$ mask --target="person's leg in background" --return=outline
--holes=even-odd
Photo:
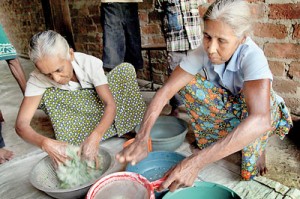
[[[104,66],[104,68],[110,70],[124,61],[126,46],[124,29],[123,28],[123,18],[122,3],[101,3],[101,19],[103,30],[103,55],[102,59]]]
[[[24,96],[26,85],[26,80],[24,71],[22,66],[21,65],[19,60],[17,59],[19,58],[15,58],[15,59],[6,60],[7,63],[9,67],[12,74],[16,80],[19,85],[19,86],[21,89]]]
[[[187,56],[187,52],[185,51],[180,52],[180,51],[178,52],[168,52],[168,64],[169,62],[168,74],[171,75],[172,71],[178,66],[179,66],[183,58]],[[178,107],[183,104],[183,103],[179,94],[176,94],[171,98],[169,103],[172,108],[170,114],[168,115],[177,117],[179,112]]]
[[[125,31],[126,45],[125,62],[129,62],[130,63],[135,67],[136,71],[142,69],[143,69],[143,62],[141,50],[141,39],[140,26],[138,12],[138,3],[124,3],[123,5],[124,17],[124,27]]]
[[[12,159],[13,157],[13,152],[8,150],[4,149],[5,145],[4,140],[2,136],[2,122],[4,121],[2,115],[1,110],[0,113],[0,164],[4,163]]]
[[[23,94],[25,93],[26,81],[26,79],[24,71],[17,57],[17,53],[16,50],[9,40],[3,28],[0,23],[0,60],[5,60],[7,63],[9,67],[11,72],[19,85],[21,89]]]
[[[0,60],[5,60],[10,68],[11,72],[18,83],[21,89],[23,94],[25,93],[26,81],[25,74],[23,69],[18,59],[17,58],[17,54],[16,50],[12,44],[10,42],[1,24],[0,25]],[[2,122],[4,122],[4,120],[1,111],[0,112],[0,164],[4,163],[12,159],[13,157],[13,152],[8,150],[4,149],[5,145],[4,138],[3,140],[2,133]]]

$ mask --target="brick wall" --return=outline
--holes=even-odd
[[[254,40],[260,45],[268,59],[270,67],[274,76],[274,81],[273,85],[275,90],[284,98],[287,104],[291,109],[292,113],[300,116],[300,36],[300,2],[296,0],[287,0],[283,1],[277,0],[267,0],[262,2],[254,1],[252,4],[254,13],[259,13],[259,16],[256,20],[254,28]]]
[[[274,89],[283,97],[290,108],[293,114],[300,116],[300,5],[299,0],[248,0],[252,10],[253,16],[257,16],[255,19],[253,38],[258,45],[263,49],[267,57],[272,71],[274,75]],[[4,27],[19,54],[23,55],[27,55],[27,44],[30,37],[35,33],[45,29],[42,7],[39,0],[2,0],[0,3],[0,22]],[[100,21],[100,0],[92,0],[88,1],[80,0],[69,0],[69,4],[76,48],[79,51],[94,55],[95,56],[101,58],[102,52],[102,29]],[[141,26],[142,40],[142,44],[153,44],[164,43],[164,38],[161,31],[160,24],[160,20],[156,12],[153,11],[153,0],[144,0],[144,2],[139,4],[139,13]],[[151,54],[154,71],[154,80],[158,83],[163,83],[166,79],[166,52],[162,51],[152,51]],[[140,78],[149,79],[148,56],[146,52],[143,52],[145,66],[143,72],[138,74]],[[208,4],[202,6],[199,10],[203,16]],[[209,3],[214,1],[208,0]]]
[[[41,31],[45,29],[43,13],[41,5],[39,0],[0,0],[0,22],[4,28],[7,35],[19,54],[27,55],[28,47],[27,49],[29,39],[31,38],[34,33]]]

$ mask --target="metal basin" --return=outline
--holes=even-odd
[[[30,181],[33,186],[38,189],[55,198],[62,199],[70,199],[83,198],[86,194],[91,186],[93,184],[99,179],[105,175],[107,175],[114,164],[114,159],[110,152],[104,147],[100,147],[99,151],[99,155],[101,156],[103,161],[102,165],[103,169],[99,176],[95,179],[90,182],[80,186],[68,189],[62,189],[59,187],[59,183],[54,167],[52,166],[52,162],[49,156],[47,156],[38,162],[36,166],[31,170],[30,175]]]
[[[155,151],[173,151],[177,149],[183,142],[188,131],[188,126],[187,122],[181,119],[171,116],[160,116],[156,121],[152,129],[151,130],[150,134],[152,141],[152,150]],[[138,132],[140,128],[140,125],[137,125],[135,129],[136,132]]]

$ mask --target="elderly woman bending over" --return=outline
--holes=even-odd
[[[132,65],[125,63],[118,66],[113,70],[106,77],[102,68],[103,62],[99,59],[89,55],[73,51],[61,35],[53,31],[46,31],[34,35],[31,40],[29,54],[30,58],[34,63],[37,69],[32,72],[28,81],[24,98],[19,111],[16,123],[16,130],[19,136],[30,143],[34,144],[46,151],[49,155],[56,163],[65,162],[67,157],[65,152],[67,144],[80,145],[82,157],[88,160],[97,160],[100,141],[116,135],[120,136],[131,130],[141,121],[145,106],[137,84],[135,71]],[[56,140],[45,137],[37,133],[30,125],[33,116],[39,105],[49,117],[53,126]]]
[[[251,15],[247,3],[240,0],[216,0],[208,9],[204,16],[203,45],[188,54],[187,58],[180,63],[164,86],[158,91],[145,113],[140,130],[134,142],[116,156],[120,162],[128,161],[134,164],[144,158],[147,154],[147,142],[152,126],[166,103],[175,93],[179,91],[184,100],[185,105],[190,117],[199,150],[181,162],[168,173],[166,181],[162,184],[161,189],[169,187],[171,191],[181,186],[188,186],[192,185],[197,176],[199,171],[207,165],[242,149],[242,159],[241,174],[243,179],[248,180],[256,176],[259,171],[262,175],[267,171],[265,166],[264,153],[267,141],[270,136],[276,134],[283,139],[292,125],[289,113],[282,99],[272,89],[272,77],[267,60],[263,52],[248,35],[251,25]]]

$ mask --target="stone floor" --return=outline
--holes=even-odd
[[[284,198],[283,195],[290,194],[289,198],[300,198],[300,141],[299,137],[300,131],[300,120],[295,117],[295,127],[287,138],[282,141],[276,137],[272,137],[268,143],[267,158],[267,164],[270,172],[263,178],[259,178],[254,182],[246,184],[239,182],[239,172],[240,154],[234,154],[208,167],[202,172],[199,178],[201,180],[215,181],[221,183],[238,191],[241,189],[240,193],[246,198],[256,198],[254,193],[244,188],[254,186],[255,183],[260,184],[264,184],[264,188],[271,187],[275,190],[276,194],[281,193],[277,187],[284,187],[285,192],[279,198]],[[13,180],[10,182],[3,178],[3,172],[10,172],[14,173],[13,166],[19,160],[26,160],[30,161],[30,155],[35,154],[40,158],[45,154],[36,147],[23,141],[15,132],[14,127],[14,123],[17,115],[18,109],[22,99],[22,94],[16,82],[12,76],[5,62],[1,60],[0,65],[0,107],[4,116],[5,122],[3,125],[2,133],[5,140],[7,149],[14,151],[15,155],[15,159],[10,162],[0,165],[0,189],[3,194],[6,190],[10,190],[13,194],[14,190],[9,185]],[[52,136],[52,129],[47,117],[42,111],[38,110],[33,118],[32,125],[38,132],[48,136]],[[20,59],[28,79],[28,74],[33,70],[33,66],[31,62],[26,59]],[[192,133],[189,133],[185,145],[180,148],[180,152],[189,155],[188,147]],[[149,102],[154,92],[142,92],[146,102]],[[179,117],[188,121],[188,117],[182,108]],[[166,106],[162,114],[166,114],[170,111],[170,107]],[[21,176],[28,182],[28,173]],[[232,179],[231,172],[236,173],[233,181],[227,179]],[[17,176],[10,176],[11,179],[19,180]],[[24,198],[11,195],[12,196],[4,198]],[[291,190],[298,192],[291,196]],[[268,198],[272,198],[273,191],[271,191]],[[33,197],[36,198],[45,198],[43,197]],[[34,164],[34,160],[30,165]],[[214,175],[210,175],[213,171]],[[145,81],[139,81],[143,83]]]

